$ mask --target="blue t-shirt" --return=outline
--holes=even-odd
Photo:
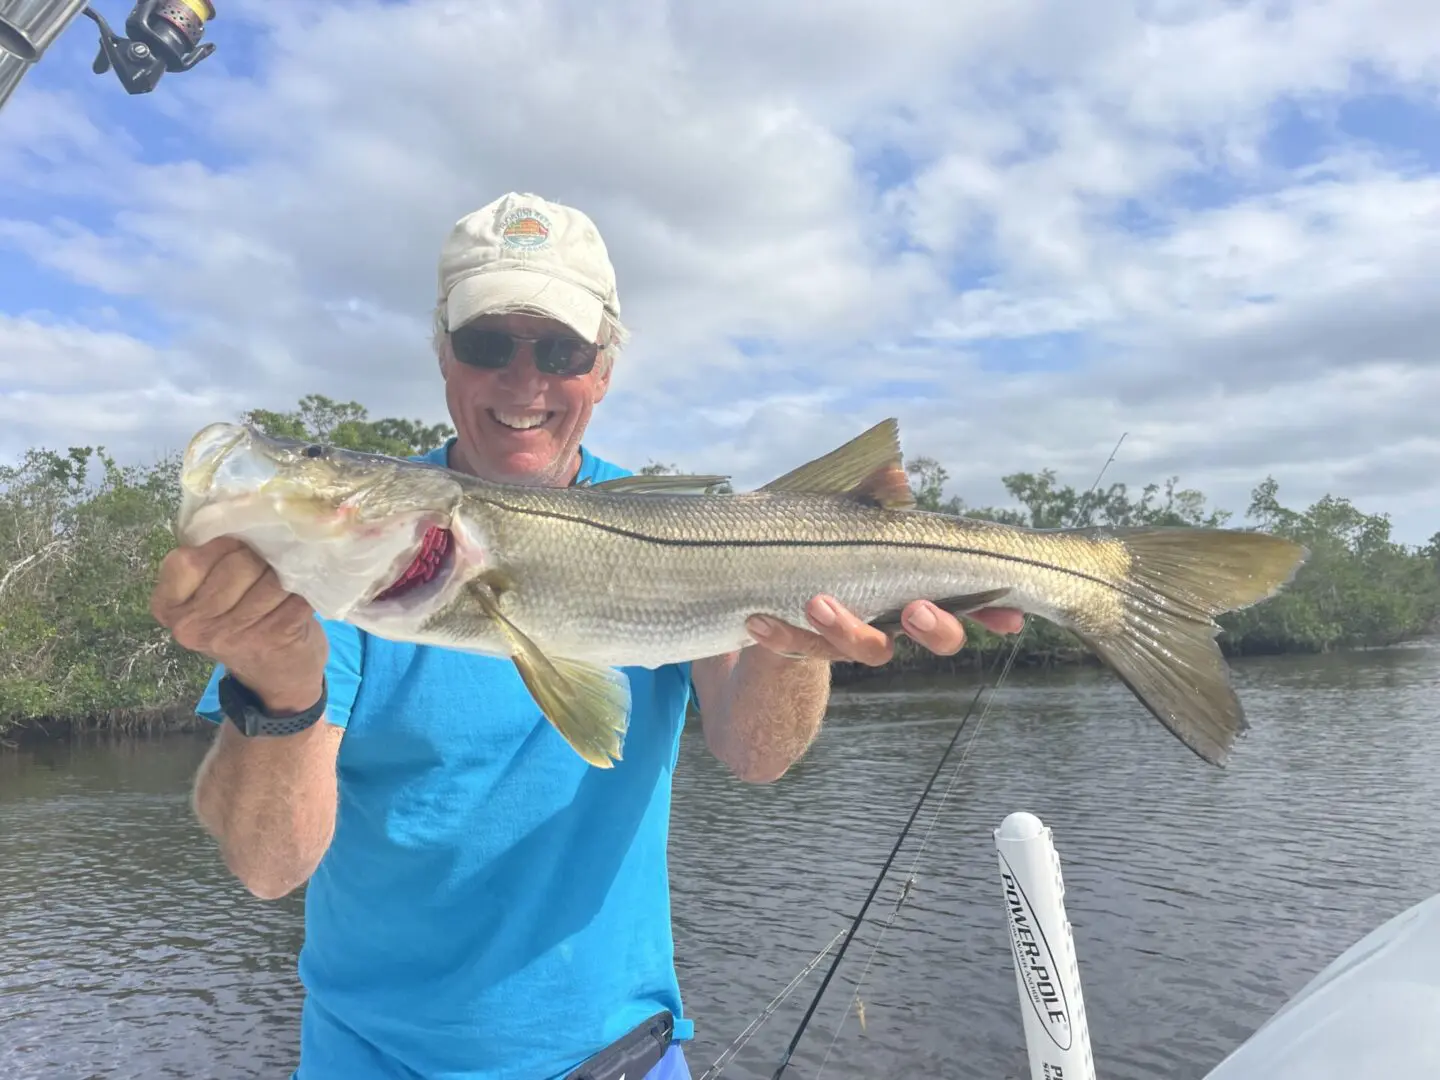
[[[691,1039],[694,1025],[684,1017],[674,964],[667,862],[671,783],[691,687],[689,664],[627,669],[633,703],[621,761],[607,771],[588,766],[544,718],[509,660],[383,640],[347,624],[321,619],[330,643],[328,720],[347,728],[338,754],[338,804],[333,842],[308,883],[299,975],[306,989],[297,1080],[536,1080],[558,1077],[663,1008],[675,1015],[677,1038]],[[594,482],[630,474],[582,450],[579,479]],[[218,724],[218,667],[196,710]],[[423,457],[445,465],[449,444]]]

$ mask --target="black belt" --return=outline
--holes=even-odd
[[[671,1045],[674,1023],[673,1016],[667,1011],[659,1012],[623,1036],[582,1063],[565,1076],[564,1080],[642,1080],[661,1060]]]

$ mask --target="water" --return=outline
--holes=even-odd
[[[1155,725],[1116,682],[1100,671],[1011,678],[977,733],[938,814],[939,794],[927,805],[798,1050],[788,1077],[864,1077],[1028,1078],[1015,985],[1007,947],[991,831],[1009,811],[1029,809],[1053,827],[1063,862],[1098,1072],[1102,1080],[1199,1079],[1322,966],[1374,925],[1440,889],[1440,847],[1423,827],[1440,813],[1440,729],[1435,724],[1440,648],[1412,648],[1335,656],[1240,662],[1236,675],[1256,727],[1228,771],[1209,770]],[[293,970],[300,939],[300,898],[257,902],[230,879],[188,812],[187,785],[206,743],[186,737],[104,746],[57,746],[0,759],[0,1072],[8,1080],[285,1077],[295,1062],[300,996]],[[688,732],[677,782],[672,848],[676,943],[688,1010],[698,1021],[690,1058],[696,1079],[857,909],[972,695],[973,684],[917,679],[840,693],[812,754],[777,786],[735,783]],[[824,961],[723,1070],[726,1080],[769,1080],[829,960]],[[917,853],[918,882],[910,900],[875,945]],[[863,1032],[849,1005],[862,969]]]

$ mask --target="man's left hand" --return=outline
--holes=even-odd
[[[864,622],[830,596],[813,597],[805,612],[814,631],[808,631],[765,616],[753,616],[747,625],[759,644],[775,652],[831,661],[851,661],[881,667],[893,657],[894,643],[890,635]],[[912,602],[903,609],[901,624],[905,633],[921,646],[938,655],[952,655],[962,648],[966,640],[964,628],[959,619],[924,600]],[[1023,628],[1024,616],[1019,610],[1007,608],[985,608],[966,615],[995,633],[1013,634]]]

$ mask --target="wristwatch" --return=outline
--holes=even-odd
[[[323,679],[321,693],[317,702],[302,712],[277,716],[266,712],[259,695],[227,673],[218,684],[219,703],[223,713],[245,737],[292,735],[308,729],[323,715],[328,701],[328,684]]]

